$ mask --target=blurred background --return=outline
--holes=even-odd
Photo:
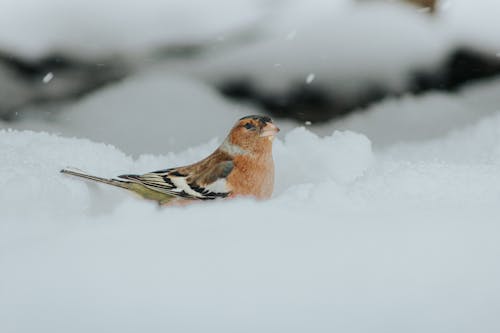
[[[129,154],[178,151],[218,136],[220,140],[234,120],[246,114],[257,113],[268,114],[278,119],[285,131],[298,125],[306,126],[320,135],[331,134],[334,129],[349,129],[365,133],[377,147],[399,142],[431,138],[468,124],[497,109],[500,102],[500,83],[496,78],[500,73],[500,3],[494,0],[213,0],[209,2],[174,0],[117,1],[73,0],[3,0],[0,15],[0,128],[40,130],[114,144]]]

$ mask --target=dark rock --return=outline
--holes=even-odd
[[[445,89],[452,90],[460,87],[463,85],[480,79],[489,78],[500,74],[500,58],[494,55],[489,55],[470,49],[463,48],[456,51],[449,59],[445,67]]]

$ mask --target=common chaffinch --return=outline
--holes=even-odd
[[[115,179],[108,179],[94,176],[78,171],[70,169],[62,169],[62,173],[127,189],[136,193],[144,198],[156,201],[161,205],[186,203],[198,200],[208,200],[240,196],[249,196],[261,199],[269,198],[272,194],[274,185],[274,164],[272,154],[272,142],[279,129],[269,117],[252,115],[244,117],[238,120],[222,143],[212,154],[198,162],[190,165],[161,170],[139,175],[129,174],[119,176]]]

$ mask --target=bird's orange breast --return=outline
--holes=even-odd
[[[233,170],[227,179],[227,184],[232,193],[231,196],[253,196],[259,199],[266,199],[271,197],[274,187],[274,163],[271,155],[259,158],[242,155],[234,158],[234,166]]]

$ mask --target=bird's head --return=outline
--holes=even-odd
[[[279,132],[279,128],[273,124],[271,118],[264,116],[251,115],[239,119],[234,126],[229,134],[228,139],[231,144],[241,148],[242,149],[249,152],[256,152],[269,149],[272,147],[272,142],[275,136]]]

